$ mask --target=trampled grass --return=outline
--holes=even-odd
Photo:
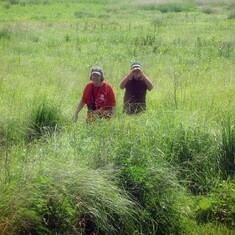
[[[234,26],[234,5],[232,1],[114,1],[71,1],[29,0],[9,1],[0,1],[0,185],[0,234],[7,234],[189,234],[234,234],[234,190],[235,133]],[[103,67],[106,80],[114,87],[117,100],[117,116],[109,121],[100,120],[90,126],[85,123],[85,109],[81,112],[77,124],[72,124],[72,117],[85,85],[89,81],[88,75],[93,64]],[[143,62],[145,74],[151,78],[155,86],[147,95],[147,111],[141,115],[127,116],[122,113],[123,91],[118,88],[119,81],[128,73],[130,65],[135,59]]]

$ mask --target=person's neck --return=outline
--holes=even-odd
[[[96,85],[96,84],[93,85],[96,87],[101,87],[103,84],[103,82],[100,82],[100,83]]]

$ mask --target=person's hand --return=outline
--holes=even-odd
[[[131,74],[134,75],[140,74],[142,72],[140,68],[134,68],[131,70]]]
[[[131,71],[131,77],[134,77],[135,79],[139,78],[137,79],[142,79],[143,77],[143,73],[141,69],[142,68],[133,68]]]
[[[76,123],[78,118],[78,113],[75,113],[72,119],[74,120],[72,121]]]
[[[128,80],[132,80],[134,76],[135,77],[138,76],[136,75],[140,73],[140,69],[138,68],[133,68],[130,72],[128,76],[127,75],[128,79]]]
[[[110,113],[106,113],[106,117],[107,119],[111,119],[112,118],[112,114],[109,112]]]

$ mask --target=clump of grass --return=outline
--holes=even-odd
[[[214,139],[215,137],[213,131],[212,133],[201,129],[197,126],[185,127],[180,123],[174,127],[174,133],[168,133],[169,136],[166,136],[164,141],[167,147],[166,151],[167,157],[171,163],[178,169],[178,175],[179,179],[186,187],[190,189],[193,194],[199,194],[204,193],[209,191],[218,180],[216,176],[218,173],[218,169],[217,165],[218,159],[217,154],[217,150],[214,146],[215,142]]]
[[[11,5],[15,5],[19,3],[19,0],[4,0],[4,3],[7,3]]]
[[[47,4],[50,2],[47,0],[4,0],[4,5],[8,5],[10,9],[11,4],[12,5],[16,5],[18,4],[22,6],[25,6],[27,4],[31,4],[29,5],[36,4],[34,5],[43,4]]]
[[[21,142],[25,137],[26,133],[25,128],[25,124],[17,117],[10,117],[9,119],[3,120],[5,119],[0,120],[0,145],[3,149],[11,146],[16,145]]]
[[[4,28],[0,30],[0,41],[1,39],[5,39],[9,40],[11,36],[11,31],[7,30],[9,29]]]
[[[94,151],[95,157],[89,161],[89,165],[104,168],[111,165],[117,170],[119,185],[127,191],[141,206],[141,223],[143,227],[142,234],[175,234],[180,233],[185,230],[181,220],[182,213],[180,208],[184,207],[180,199],[187,197],[183,189],[178,182],[175,171],[171,167],[164,157],[163,153],[157,148],[157,142],[153,142],[154,135],[149,133],[146,127],[142,122],[144,117],[138,117],[133,117],[133,122],[126,117],[123,117],[124,124],[117,124],[116,128],[105,123],[99,128],[94,128],[87,138],[95,136],[95,140],[96,149],[93,145],[93,141],[90,142],[89,151]],[[107,132],[112,133],[111,137],[106,135]],[[178,191],[178,197],[172,192]],[[101,131],[100,128],[105,128],[105,131]],[[115,139],[111,138],[115,136]]]
[[[115,180],[110,181],[108,172],[100,170],[91,170],[78,161],[70,154],[70,161],[63,155],[57,154],[46,156],[42,159],[32,155],[29,158],[37,164],[29,166],[30,162],[21,161],[16,162],[19,168],[19,164],[29,165],[24,167],[23,172],[15,171],[15,181],[7,185],[0,181],[1,192],[0,197],[1,202],[0,209],[1,213],[0,218],[0,224],[5,224],[5,234],[53,234],[57,233],[62,234],[134,234],[138,220],[138,205],[132,202],[126,193],[119,189],[115,184]],[[30,166],[30,171],[26,170]],[[60,159],[60,164],[57,160]]]
[[[208,222],[217,223],[219,222],[225,224],[228,228],[233,229],[235,228],[235,220],[234,216],[235,206],[235,185],[234,181],[228,181],[226,182],[224,181],[219,184],[219,186],[215,188],[208,194],[206,198],[204,197],[199,200],[198,208],[196,214],[196,218],[199,223],[210,223]]]
[[[78,18],[85,18],[89,17],[87,18],[91,17],[91,18],[96,16],[89,11],[76,11],[74,14],[75,17]]]
[[[219,150],[217,141],[220,137],[216,127],[211,127],[205,128],[205,124],[199,125],[200,120],[192,120],[192,122],[186,124],[184,118],[188,120],[188,118],[175,115],[169,112],[166,114],[162,113],[157,116],[145,115],[129,118],[124,116],[114,125],[109,125],[105,123],[100,123],[86,131],[85,138],[88,144],[86,149],[95,157],[92,158],[85,156],[88,161],[89,165],[95,168],[104,168],[110,164],[116,169],[118,169],[119,182],[120,186],[125,188],[133,198],[141,204],[144,209],[142,216],[143,223],[145,228],[144,233],[149,234],[154,231],[161,234],[180,233],[184,230],[183,222],[179,219],[182,215],[179,209],[181,204],[181,199],[175,196],[175,191],[179,195],[186,201],[187,196],[183,193],[183,188],[188,189],[194,195],[205,195],[211,192],[212,188],[218,184],[219,180]],[[83,155],[84,150],[79,143],[73,145],[75,151]],[[80,135],[85,135],[80,132],[79,130]],[[107,133],[113,133],[108,136]]]
[[[129,50],[129,53],[133,55],[133,54],[140,53],[140,51],[143,53],[150,54],[148,53],[159,54],[166,54],[169,50],[169,46],[167,45],[166,44],[161,37],[157,37],[156,34],[157,33],[148,33],[146,34],[139,35],[137,36],[132,38],[131,43],[132,41],[131,45],[128,50]],[[143,50],[144,48],[144,52]]]
[[[33,139],[35,137],[39,137],[45,133],[50,133],[56,130],[60,125],[62,121],[62,112],[61,112],[59,104],[56,104],[52,101],[47,100],[45,99],[41,99],[43,100],[36,101],[32,109],[31,113],[29,117],[29,125],[28,123],[29,128],[28,135],[29,139]]]
[[[190,228],[188,234],[189,235],[196,235],[207,234],[224,235],[226,234],[231,235],[235,232],[231,229],[230,229],[225,225],[220,223],[218,224],[208,222],[208,223],[194,225],[190,226]]]
[[[164,13],[171,12],[184,12],[191,11],[194,6],[188,3],[169,3],[167,4],[163,4],[158,6],[157,9],[161,11],[160,12]]]
[[[192,1],[187,1],[182,3],[181,1],[166,1],[163,3],[162,1],[153,3],[151,1],[147,1],[144,3],[134,3],[136,8],[146,10],[157,10],[163,13],[174,12],[181,12],[185,11],[187,12],[192,10],[193,8],[194,10],[194,3],[193,5]]]
[[[5,2],[1,5],[3,5],[3,8],[8,9],[11,7],[11,4],[7,2]]]
[[[213,14],[217,12],[216,8],[215,8],[208,6],[204,6],[200,8],[200,11],[205,14]]]
[[[233,177],[235,172],[235,127],[230,117],[228,117],[222,124],[221,138],[220,149],[220,166],[221,176],[223,179],[227,179],[229,177]]]
[[[221,41],[220,39],[214,37],[207,39],[203,39],[198,37],[195,43],[195,56],[200,58],[205,59],[205,58],[209,60],[214,57],[215,58],[219,56],[221,57],[230,58],[233,52],[233,50],[232,43],[230,42]]]
[[[235,12],[233,12],[229,14],[228,19],[234,19],[235,17]]]

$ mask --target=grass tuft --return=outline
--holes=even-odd
[[[51,133],[57,129],[58,127],[59,129],[62,120],[62,116],[61,111],[58,105],[52,104],[54,103],[45,99],[41,99],[43,100],[36,101],[29,118],[29,128],[28,135],[29,139],[32,139],[36,137],[39,137],[46,133]]]
[[[0,30],[0,41],[1,39],[5,39],[9,40],[11,37],[11,31],[7,30],[9,29],[4,28]]]
[[[225,225],[232,230],[233,229],[235,229],[235,220],[234,216],[235,206],[235,184],[234,180],[232,181],[228,181],[226,182],[224,181],[219,184],[218,187],[214,188],[208,196],[207,194],[207,198],[203,198],[199,201],[199,205],[198,209],[196,213],[196,218],[199,223],[203,224],[211,222],[212,223],[216,223],[220,222]]]
[[[223,179],[227,179],[229,177],[233,177],[235,172],[235,127],[230,117],[228,117],[222,124],[221,138],[220,151],[220,165],[221,175]]]

